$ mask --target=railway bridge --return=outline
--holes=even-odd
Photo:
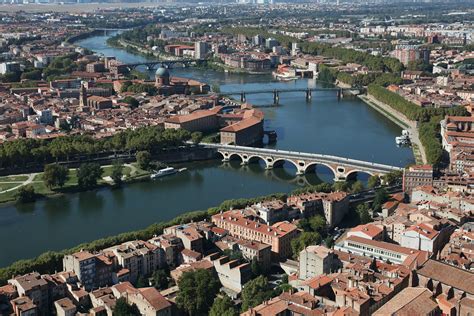
[[[266,169],[270,169],[280,166],[286,162],[293,164],[296,168],[298,174],[304,174],[316,168],[316,166],[321,165],[328,167],[335,175],[335,181],[342,181],[348,178],[352,174],[356,172],[362,172],[371,175],[383,175],[395,171],[399,171],[403,168],[376,163],[329,155],[299,152],[264,148],[259,148],[219,144],[206,144],[204,146],[215,148],[217,152],[221,155],[224,161],[228,161],[234,157],[239,157],[243,165],[260,160],[264,161]]]

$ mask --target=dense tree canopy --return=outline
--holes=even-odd
[[[132,305],[128,304],[126,298],[122,297],[116,301],[116,304],[113,309],[113,316],[140,316],[141,314],[139,310],[135,304]]]
[[[96,186],[98,181],[102,176],[103,171],[99,164],[95,163],[86,163],[81,165],[77,172],[78,185],[82,188],[92,188]]]
[[[0,144],[0,167],[6,168],[13,167],[23,167],[29,164],[43,165],[45,163],[56,161],[67,161],[74,157],[80,156],[82,157],[86,156],[91,157],[100,153],[121,152],[134,152],[142,150],[146,150],[152,153],[157,153],[164,149],[177,147],[183,145],[185,141],[189,140],[191,136],[190,132],[181,129],[177,130],[171,129],[164,130],[156,127],[146,127],[133,130],[128,130],[115,134],[113,137],[101,139],[95,139],[87,135],[75,135],[59,137],[51,141],[31,139],[18,139]]]
[[[217,297],[214,301],[214,302],[209,312],[209,316],[235,316],[239,315],[232,300],[226,295],[225,295],[221,298],[222,297]]]
[[[56,163],[54,164],[49,164],[44,167],[43,178],[43,180],[46,186],[50,189],[51,189],[55,187],[62,187],[68,179],[69,173],[69,169],[65,166]]]
[[[184,272],[178,282],[179,290],[176,302],[179,308],[184,311],[190,316],[207,315],[221,286],[219,281],[216,276],[212,274],[212,272],[208,270],[199,269],[191,272]]]
[[[307,246],[320,244],[322,239],[321,235],[317,232],[302,232],[299,236],[291,240],[291,243],[293,258],[296,259],[298,258],[299,254],[303,249],[307,247]]]
[[[242,312],[246,311],[250,308],[254,307],[262,303],[262,302],[271,298],[273,293],[269,286],[268,279],[262,275],[258,277],[253,279],[249,281],[245,284],[241,294],[242,302]]]

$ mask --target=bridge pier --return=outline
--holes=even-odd
[[[309,89],[307,89],[305,93],[306,99],[306,101],[310,101],[312,98],[312,91]]]
[[[341,89],[339,89],[337,93],[337,97],[339,100],[343,98],[343,90]]]
[[[274,90],[273,93],[274,104],[276,104],[276,106],[279,102],[279,92],[278,90]]]

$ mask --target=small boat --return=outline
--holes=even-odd
[[[155,179],[166,176],[174,174],[178,172],[177,170],[172,167],[166,167],[168,168],[161,169],[157,171],[150,175],[151,180],[152,179]]]
[[[396,144],[399,145],[406,145],[410,144],[410,139],[408,135],[401,135],[403,136],[395,137]]]

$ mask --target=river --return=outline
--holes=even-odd
[[[0,248],[0,266],[5,266],[17,260],[35,256],[49,250],[60,250],[91,240],[145,227],[154,222],[167,220],[187,211],[203,209],[214,206],[227,199],[258,196],[278,192],[288,192],[301,185],[318,183],[321,179],[329,182],[333,177],[327,168],[318,168],[315,174],[296,177],[292,165],[266,172],[259,164],[242,167],[236,162],[224,164],[217,161],[186,164],[189,171],[155,181],[130,184],[120,189],[103,189],[58,197],[20,206],[9,205],[0,208],[0,240],[4,240]],[[310,102],[306,102],[303,92],[282,94],[279,107],[262,107],[265,114],[265,129],[277,131],[278,139],[275,148],[335,155],[399,166],[403,166],[414,161],[410,148],[398,148],[393,139],[401,133],[401,129],[358,99],[352,98],[338,100],[334,92],[316,92]],[[275,82],[270,75],[227,74],[219,72],[189,68],[171,70],[171,76],[189,77],[212,84],[218,84],[222,92],[269,88],[312,87],[317,85],[312,79],[302,79],[291,82]],[[114,56],[126,63],[140,62],[147,58],[106,46],[106,36],[98,36],[82,40],[77,44],[108,56]],[[256,105],[270,105],[273,99],[271,95],[248,95],[247,101]]]

